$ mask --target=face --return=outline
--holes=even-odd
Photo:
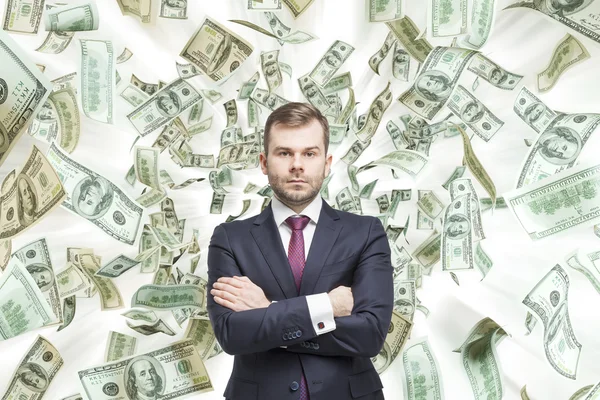
[[[308,85],[310,86],[306,87],[306,93],[309,98],[316,96],[317,92],[317,90],[315,86],[311,85]]]
[[[159,103],[161,108],[167,113],[167,114],[172,115],[176,114],[178,110],[176,105],[172,100],[170,97],[162,97],[163,100]]]
[[[332,160],[332,155],[325,156],[325,152],[322,127],[316,119],[301,127],[288,127],[279,123],[272,127],[270,134],[268,160],[262,151],[260,155],[260,161],[263,174],[268,175],[269,182],[277,198],[293,209],[301,209],[312,201],[321,189],[323,181],[329,173]],[[301,183],[289,182],[294,179],[305,181]]]
[[[465,232],[469,229],[469,226],[467,221],[461,221],[463,220],[459,221],[450,222],[447,231],[451,236],[455,237]]]
[[[383,112],[379,104],[376,104],[371,111],[372,118],[373,118],[376,120],[380,120],[382,116]]]
[[[185,8],[186,4],[184,0],[169,0],[168,2],[169,6],[179,8]]]
[[[409,61],[409,57],[407,54],[401,53],[395,57],[396,62],[401,64],[405,63]]]
[[[46,379],[43,377],[38,376],[38,375],[31,371],[24,371],[21,375],[20,377],[23,382],[35,388],[40,389],[44,388],[46,385]]]
[[[341,60],[336,57],[335,55],[331,54],[326,57],[326,62],[330,65],[335,68],[339,68],[339,67],[341,64]]]
[[[490,77],[490,81],[493,83],[499,83],[503,75],[501,71],[497,69],[495,71],[494,69]]]
[[[48,276],[47,271],[42,271],[40,272],[35,272],[31,273],[31,275],[35,281],[38,287],[38,288],[42,288],[49,283],[49,280],[50,276]]]
[[[568,159],[574,156],[578,150],[578,144],[575,142],[570,142],[565,139],[561,137],[556,136],[544,141],[543,145],[559,158]]]
[[[529,115],[529,120],[531,121],[535,121],[541,116],[545,109],[545,107],[544,106],[540,104],[536,104],[534,108],[531,111]]]
[[[19,192],[23,206],[23,210],[30,215],[34,210],[35,206],[35,200],[34,195],[30,186],[28,182],[24,179],[20,179],[18,183]]]
[[[132,369],[135,377],[135,381],[138,391],[147,396],[154,395],[158,381],[156,372],[153,365],[149,361],[145,360],[139,360],[132,365]]]
[[[277,71],[277,66],[275,63],[271,63],[267,65],[265,65],[265,74],[270,76],[275,74]]]
[[[470,104],[465,110],[463,114],[463,119],[470,122],[474,120],[478,112],[478,108],[476,104]]]
[[[102,198],[102,194],[98,187],[94,185],[90,185],[86,191],[81,193],[79,200],[79,207],[81,211],[87,215],[94,215],[98,206],[100,203]]]
[[[426,75],[419,79],[417,85],[418,83],[419,88],[424,89],[430,92],[437,93],[441,92],[445,89],[445,85],[442,80],[435,76],[430,75]]]

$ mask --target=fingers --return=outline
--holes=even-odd
[[[233,302],[235,301],[236,297],[235,295],[229,292],[221,290],[212,289],[211,292],[215,298],[215,300],[218,296],[219,298]]]
[[[244,286],[244,282],[243,280],[237,279],[230,277],[221,277],[216,281],[222,284],[226,284],[237,288],[243,288]]]
[[[216,303],[220,305],[228,308],[235,311],[235,307],[234,303],[231,302],[220,297],[215,296],[214,298]]]

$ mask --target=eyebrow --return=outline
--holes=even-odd
[[[292,150],[291,148],[282,146],[276,146],[274,150],[274,151],[283,150]],[[319,147],[317,146],[313,146],[309,147],[305,147],[304,150],[311,150],[315,149],[319,150]]]

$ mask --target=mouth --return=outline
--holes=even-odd
[[[292,180],[287,182],[291,183],[305,183],[305,181],[301,180]]]

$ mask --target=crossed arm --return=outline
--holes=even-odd
[[[261,352],[284,346],[287,351],[329,356],[374,357],[381,350],[390,324],[393,304],[393,268],[391,264],[389,244],[382,223],[376,218],[372,218],[368,239],[355,272],[352,290],[354,305],[350,316],[335,317],[336,330],[318,336],[312,326],[306,295],[270,303],[266,298],[262,289],[242,275],[232,251],[227,233],[222,224],[216,227],[209,246],[208,263],[208,287],[211,291],[208,296],[208,311],[215,334],[224,351],[233,355]],[[301,337],[284,340],[285,332],[293,331],[304,328]],[[320,344],[310,349],[299,344],[308,340]]]

